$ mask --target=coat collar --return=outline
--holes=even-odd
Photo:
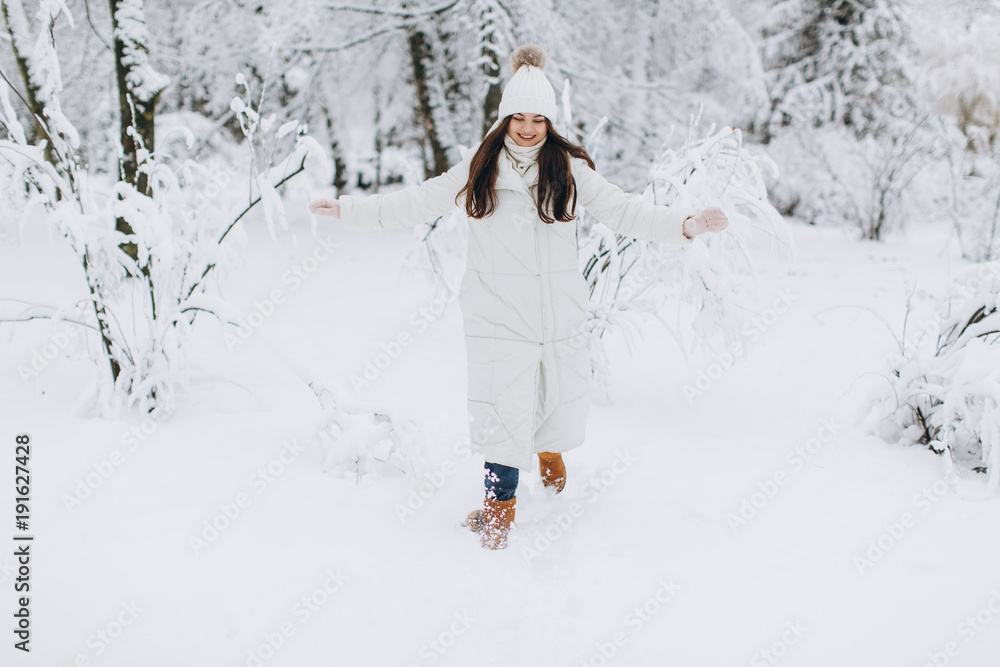
[[[498,158],[498,172],[496,184],[496,190],[504,189],[518,191],[530,196],[531,193],[528,185],[525,180],[514,168],[511,164],[509,159],[502,151]]]

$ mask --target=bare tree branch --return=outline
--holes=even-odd
[[[217,243],[221,244],[233,227],[253,208],[261,201],[261,195],[253,200],[239,213],[218,238]],[[292,178],[298,174],[305,170],[305,164],[308,156],[303,156],[301,163],[297,168],[285,176],[274,185],[275,189],[279,188]],[[215,267],[216,263],[211,263],[206,266],[199,278],[191,285],[185,298],[189,298],[201,282]]]
[[[322,52],[328,53],[342,51],[364,43],[382,35],[402,29],[402,25],[395,25],[380,29],[349,42],[334,46],[310,46],[308,45],[287,47],[292,51],[305,53]]]
[[[350,11],[360,13],[389,16],[393,16],[403,18],[414,18],[444,13],[459,4],[460,0],[450,0],[438,6],[420,10],[397,10],[349,5],[328,5],[326,8],[332,11]]]
[[[56,315],[30,315],[28,316],[22,316],[11,318],[0,318],[0,322],[13,322],[11,323],[31,321],[38,319],[46,319],[50,320],[55,319],[66,322],[93,330],[98,331],[97,327],[88,323],[55,316]]]
[[[84,0],[85,13],[87,21],[98,40],[104,45],[107,50],[111,51],[112,47],[103,37],[98,31],[92,20],[90,11],[89,0]]]

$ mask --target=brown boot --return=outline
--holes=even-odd
[[[485,497],[483,509],[473,511],[468,516],[463,524],[481,535],[482,547],[490,549],[503,549],[507,547],[507,536],[513,522],[515,514],[516,497],[506,501],[498,501]]]
[[[561,492],[565,486],[566,480],[566,469],[560,453],[553,453],[543,452],[538,454],[541,475],[544,486],[550,488],[554,488],[556,493]]]

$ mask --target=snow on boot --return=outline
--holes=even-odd
[[[566,469],[560,453],[550,453],[544,452],[538,454],[541,475],[544,486],[548,488],[554,488],[556,494],[562,491],[566,482]]]
[[[507,548],[507,536],[514,519],[516,497],[506,501],[498,501],[485,497],[483,509],[473,511],[467,517],[463,524],[481,535],[482,547],[495,550]]]

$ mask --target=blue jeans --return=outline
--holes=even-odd
[[[485,487],[486,497],[501,502],[507,501],[514,498],[519,478],[519,470],[515,467],[510,467],[500,464],[485,462]]]

